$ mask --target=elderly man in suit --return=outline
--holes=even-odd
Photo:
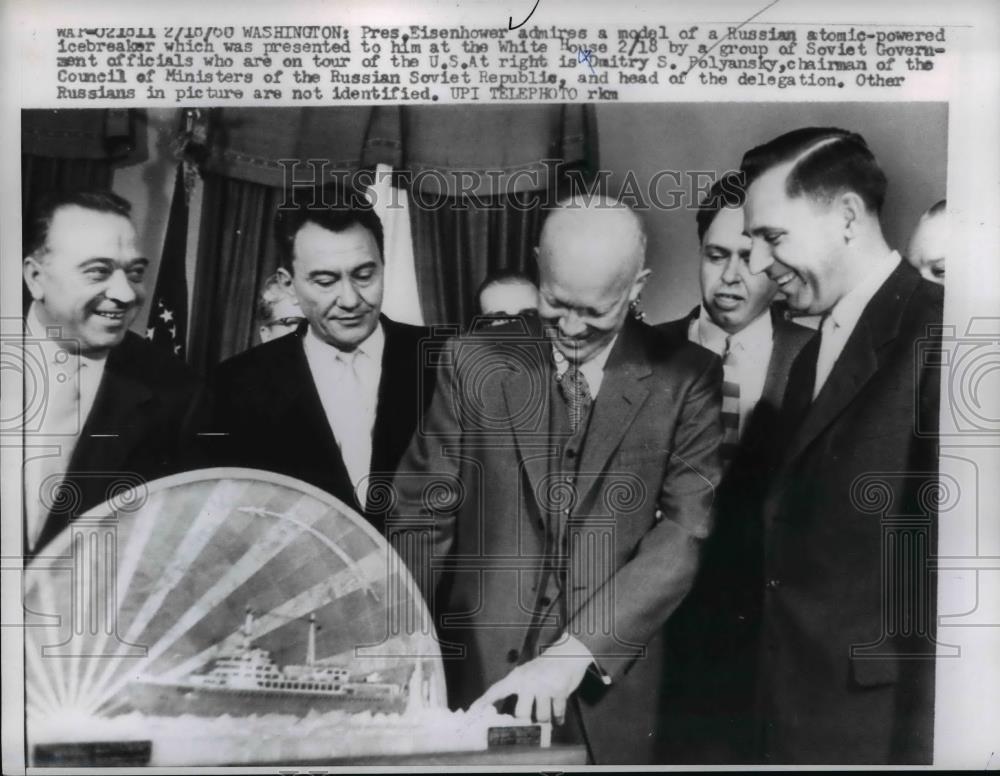
[[[617,201],[570,199],[547,215],[538,250],[540,285],[539,319],[453,340],[440,355],[439,384],[420,434],[416,435],[397,475],[390,535],[400,548],[426,550],[406,558],[426,591],[441,576],[432,604],[446,656],[450,705],[509,703],[516,716],[557,722],[557,735],[586,744],[594,763],[649,763],[657,760],[664,623],[687,593],[697,570],[700,546],[711,531],[710,508],[719,476],[721,366],[717,357],[679,337],[665,335],[629,316],[650,271],[644,267],[645,237],[639,216]]]
[[[25,367],[37,387],[46,386],[41,415],[25,418],[25,554],[36,555],[77,516],[127,488],[188,466],[203,397],[200,380],[181,362],[129,331],[144,298],[148,260],[139,251],[127,201],[109,192],[89,191],[53,195],[42,203],[32,218],[23,272],[32,300],[26,316]]]
[[[804,348],[791,369],[781,425],[785,432],[762,508],[764,557],[758,691],[762,753],[769,763],[931,764],[933,736],[935,585],[927,563],[936,541],[936,515],[925,493],[936,484],[938,455],[932,433],[937,426],[940,371],[916,357],[918,340],[932,344],[942,313],[942,288],[926,281],[887,244],[879,222],[887,180],[862,136],[841,129],[807,128],[790,132],[748,152],[741,165],[747,177],[746,227],[752,239],[750,267],[776,281],[793,309],[822,316],[821,334]]]
[[[428,329],[394,322],[381,314],[384,275],[383,232],[380,221],[363,194],[330,186],[321,190],[297,189],[292,207],[277,213],[277,230],[282,251],[278,278],[294,295],[306,320],[296,331],[239,354],[220,365],[214,380],[216,403],[215,430],[227,435],[218,463],[262,469],[292,476],[321,488],[363,514],[381,531],[381,516],[368,507],[368,491],[373,478],[391,477],[416,427],[418,415],[432,393],[433,371],[421,368],[421,341],[431,333]]]
[[[757,623],[760,555],[759,513],[760,491],[767,478],[768,449],[777,433],[776,423],[791,364],[815,331],[785,320],[770,308],[778,285],[764,273],[753,274],[749,267],[751,241],[744,231],[744,201],[743,176],[732,171],[718,178],[695,213],[700,246],[700,283],[702,302],[687,316],[657,327],[675,337],[684,337],[722,356],[724,373],[722,414],[725,430],[723,453],[726,469],[716,502],[715,524],[694,589],[675,616],[667,642],[670,655],[667,667],[672,689],[666,700],[673,722],[665,743],[672,762],[747,762],[753,755],[752,693],[754,672],[753,632]]]

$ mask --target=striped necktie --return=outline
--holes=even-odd
[[[563,374],[557,378],[560,390],[568,409],[571,429],[574,433],[586,417],[591,403],[591,397],[589,385],[583,373],[576,365],[571,363]]]
[[[729,463],[734,456],[739,440],[740,414],[739,406],[740,402],[740,390],[737,359],[732,347],[732,337],[728,336],[726,340],[726,347],[723,355],[722,418],[724,430],[721,452],[724,463]]]

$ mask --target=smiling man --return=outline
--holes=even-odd
[[[229,435],[218,463],[252,467],[289,475],[320,487],[361,512],[380,529],[382,521],[366,508],[372,479],[391,476],[416,427],[419,412],[430,396],[433,372],[420,367],[420,341],[431,334],[428,329],[397,323],[381,315],[384,277],[382,225],[364,195],[330,186],[322,190],[295,189],[291,207],[278,211],[276,227],[281,249],[280,282],[296,299],[306,322],[294,332],[242,353],[220,365],[216,377],[216,429]]]
[[[721,366],[717,357],[681,337],[669,337],[628,314],[650,274],[645,265],[646,238],[639,215],[619,202],[598,196],[565,200],[546,217],[538,250],[540,316],[525,326],[516,324],[453,340],[444,354],[434,400],[400,467],[390,533],[398,546],[416,548],[430,536],[435,552],[406,558],[426,589],[434,571],[445,577],[433,597],[437,631],[444,643],[462,645],[461,656],[445,661],[450,705],[456,708],[505,704],[519,717],[556,722],[556,737],[586,745],[595,764],[660,762],[664,624],[689,590],[698,565],[700,546],[711,530],[710,508],[719,475]]]
[[[23,266],[24,279],[33,300],[26,315],[26,370],[43,400],[37,413],[25,422],[25,553],[36,554],[78,514],[104,501],[116,483],[133,485],[183,468],[191,447],[201,394],[201,384],[187,367],[129,331],[144,298],[148,260],[139,251],[127,201],[109,192],[81,192],[55,195],[43,201],[29,224],[30,234]]]
[[[759,589],[758,510],[760,491],[768,476],[769,448],[776,438],[778,417],[792,362],[816,332],[773,315],[770,306],[778,287],[765,273],[753,274],[749,267],[751,240],[745,233],[743,175],[730,171],[719,178],[698,207],[696,218],[700,247],[700,278],[702,303],[687,316],[657,327],[674,337],[685,337],[723,357],[723,419],[725,430],[723,456],[728,465],[715,501],[715,530],[706,545],[697,583],[673,619],[667,669],[672,691],[669,706],[673,719],[667,744],[673,763],[740,763],[752,760],[752,690],[756,667],[752,639],[757,622],[754,592]]]
[[[791,308],[823,317],[819,336],[805,346],[791,368],[780,425],[783,436],[762,506],[763,560],[757,708],[762,757],[770,764],[930,764],[933,760],[936,593],[930,558],[935,551],[937,509],[925,493],[937,491],[938,452],[933,430],[938,427],[940,369],[928,359],[917,359],[917,342],[940,348],[942,288],[923,279],[885,240],[880,221],[888,180],[861,135],[835,128],[806,128],[790,132],[748,152],[741,163],[747,178],[746,227],[752,238],[750,269],[768,275],[786,294]]]

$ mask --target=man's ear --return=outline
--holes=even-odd
[[[651,274],[651,268],[645,268],[638,273],[633,281],[632,287],[629,296],[629,302],[633,301],[639,297],[647,281]]]
[[[279,267],[276,272],[276,274],[280,284],[286,289],[291,290],[292,284],[292,275],[285,267]]]
[[[23,277],[26,285],[33,299],[38,302],[42,301],[44,296],[40,276],[42,272],[42,267],[40,261],[33,255],[29,255],[23,259]]]
[[[847,191],[840,195],[837,202],[838,215],[843,219],[844,238],[845,242],[849,242],[858,236],[858,227],[867,210],[863,200],[858,194],[852,191]]]

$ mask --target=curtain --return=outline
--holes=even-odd
[[[208,373],[220,361],[244,350],[254,344],[254,313],[255,301],[265,279],[278,268],[277,245],[274,234],[274,215],[281,200],[282,189],[208,173],[204,177],[203,205],[192,308],[189,363],[202,373]]]
[[[468,325],[475,313],[475,291],[487,275],[499,270],[518,270],[535,279],[536,269],[533,249],[536,245],[541,226],[542,212],[535,191],[488,198],[489,208],[472,207],[458,198],[443,196],[432,198],[422,195],[419,206],[410,207],[415,255],[421,258],[417,263],[417,277],[426,320],[430,323]]]
[[[410,209],[418,283],[425,320],[431,324],[467,325],[474,315],[475,291],[487,275],[498,270],[519,270],[535,280],[535,251],[545,208],[577,185],[591,179],[598,166],[596,120],[590,105],[527,105],[519,106],[418,106],[404,111],[404,163],[412,189]]]

